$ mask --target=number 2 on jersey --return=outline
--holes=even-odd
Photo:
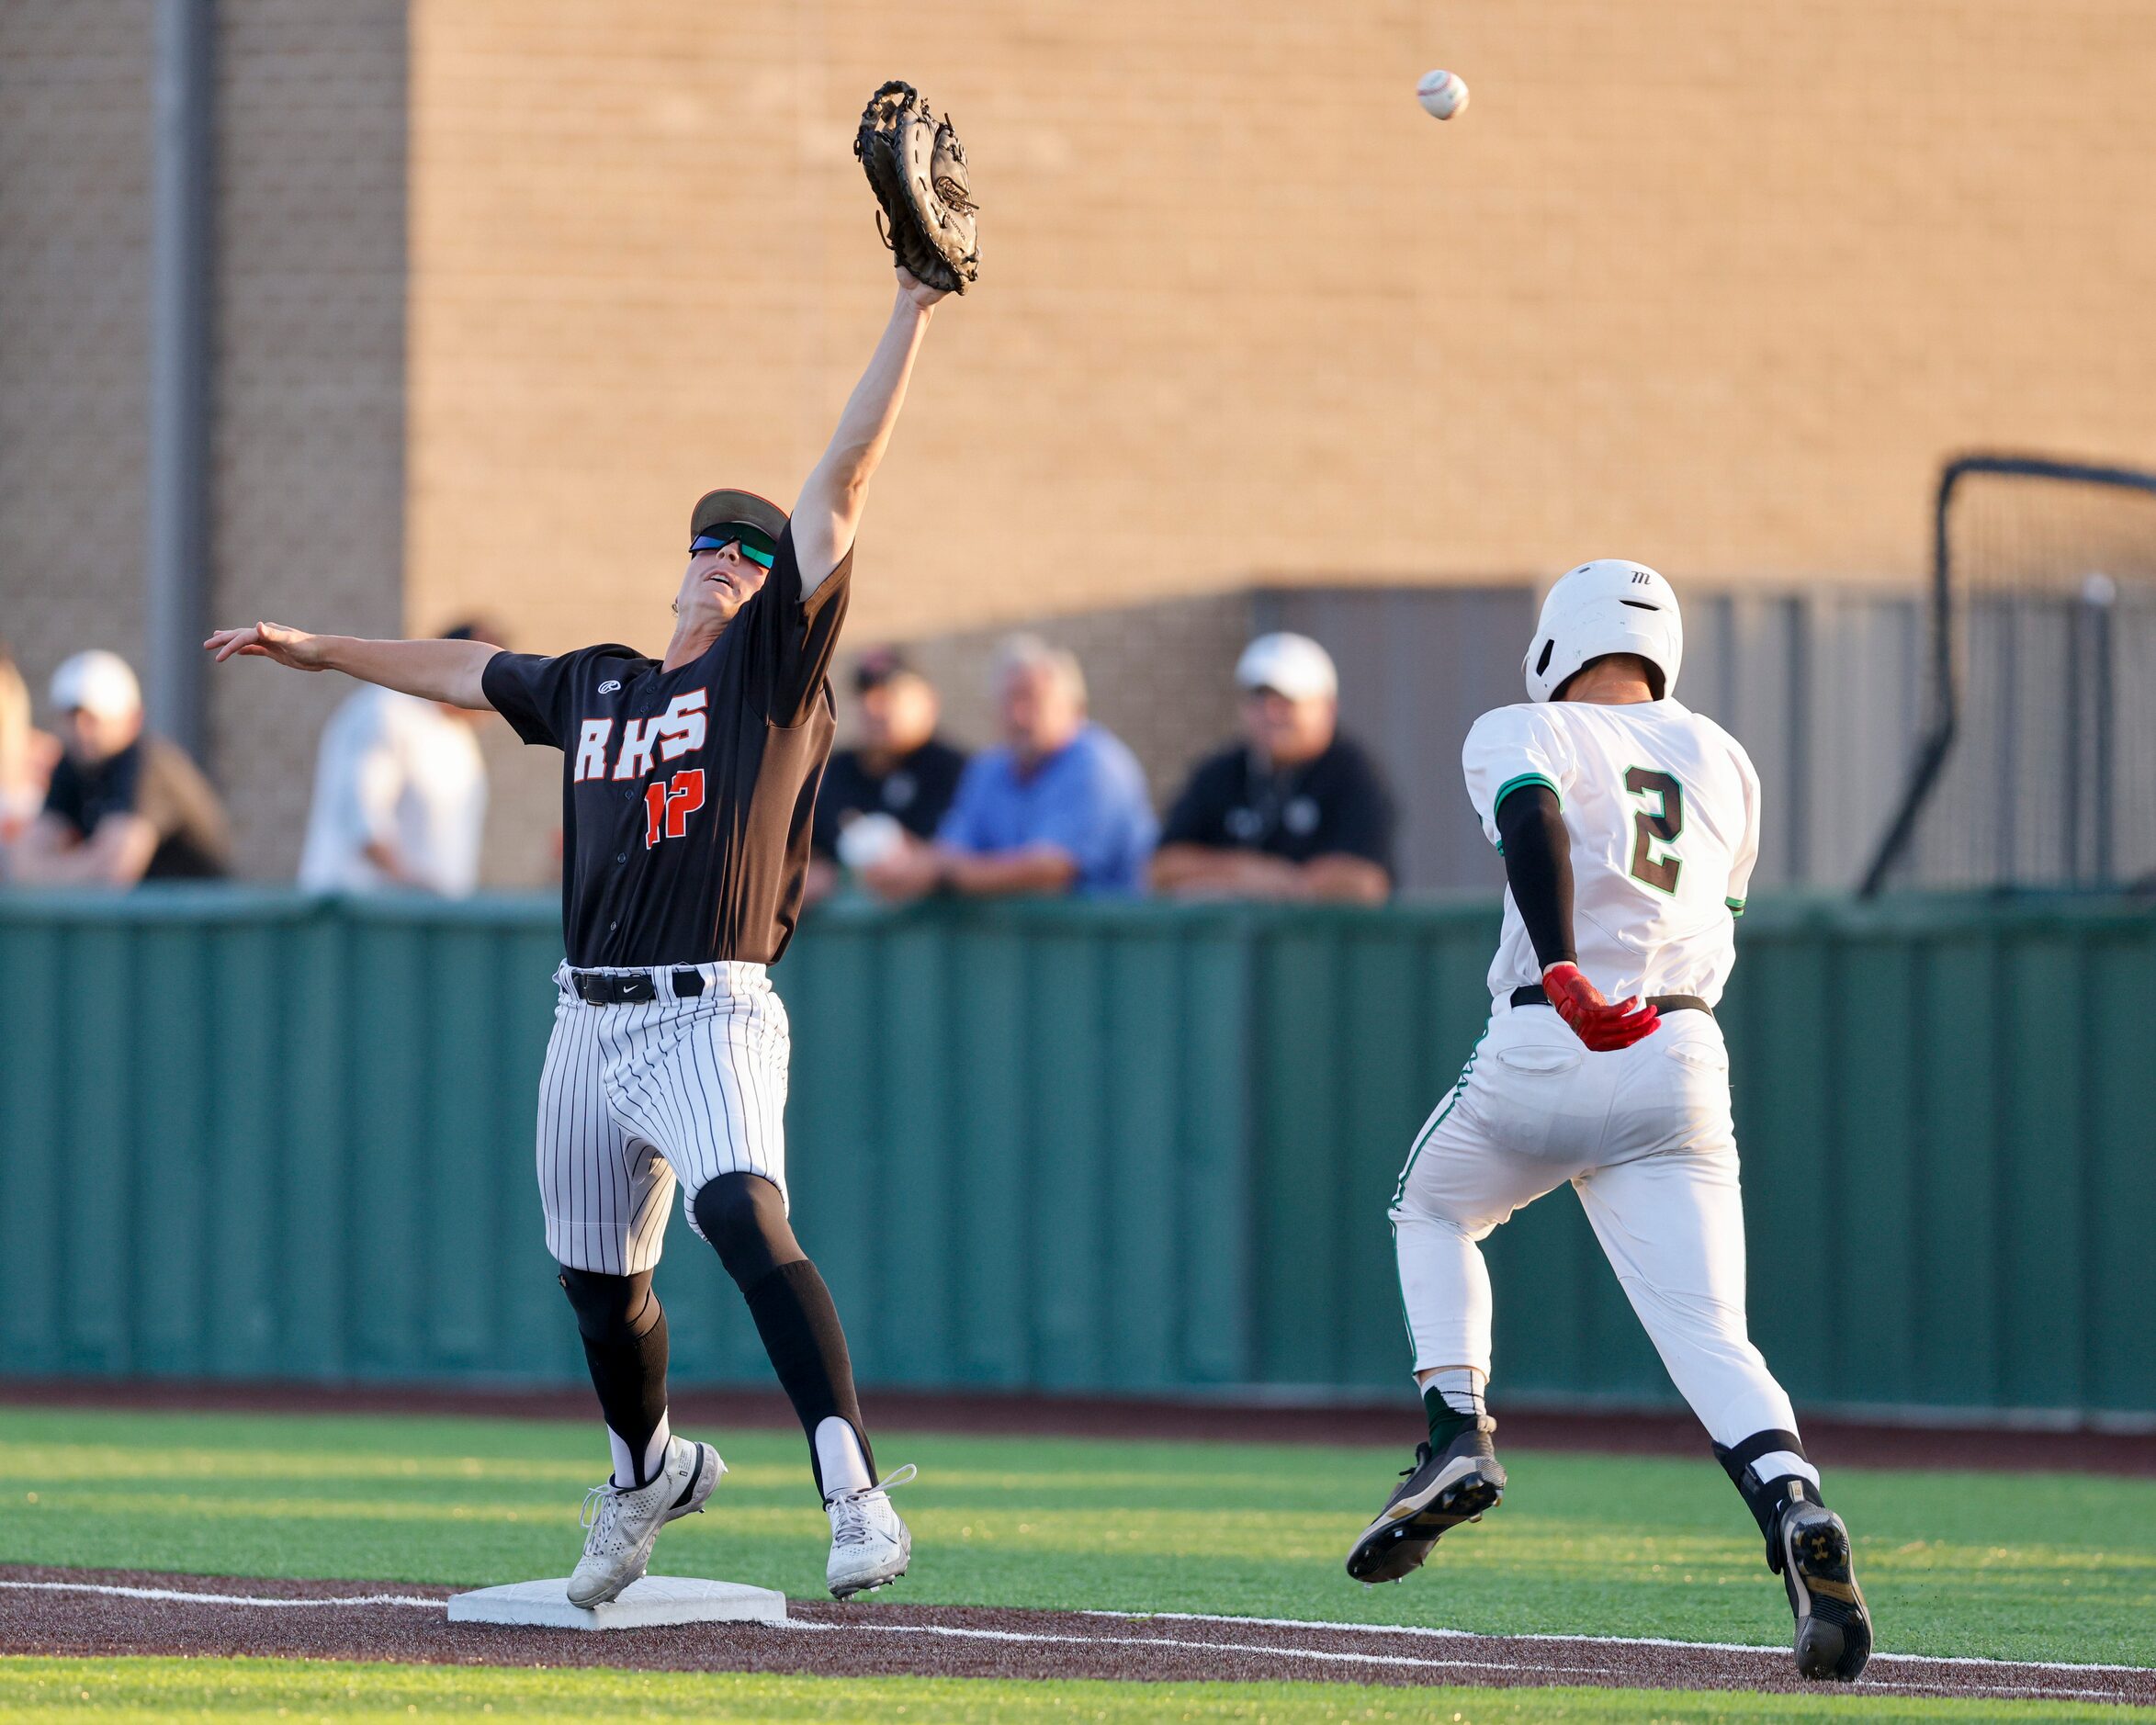
[[[1673,847],[1682,829],[1684,818],[1682,786],[1675,776],[1663,771],[1634,767],[1625,772],[1625,790],[1635,798],[1653,800],[1654,806],[1638,808],[1633,815],[1634,840],[1629,873],[1635,878],[1663,893],[1675,895],[1683,863],[1671,848],[1657,857],[1655,846]]]
[[[645,798],[647,817],[646,847],[654,848],[665,838],[685,837],[687,817],[702,806],[705,799],[705,772],[700,769],[684,769],[674,773],[671,783],[656,778],[646,786]]]

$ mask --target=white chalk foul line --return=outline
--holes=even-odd
[[[1286,1647],[1275,1644],[1178,1640],[1155,1637],[1077,1635],[934,1625],[865,1623],[818,1623],[812,1627],[850,1631],[928,1635],[1026,1644],[1063,1644],[1186,1650],[1214,1652],[1231,1652],[1276,1657],[1400,1667],[1495,1670],[1515,1672],[1530,1669],[1600,1676],[1609,1674],[1609,1666],[1529,1666],[1518,1662],[1423,1658],[1394,1654],[1361,1653]],[[809,1628],[809,1623],[790,1620],[791,1627]]]
[[[1089,1636],[937,1625],[790,1620],[759,1627],[925,1635],[1027,1644],[1101,1645],[1236,1652],[1279,1658],[1414,1668],[1485,1670],[1608,1676],[1608,1666],[1552,1665],[1538,1662],[1433,1658],[1284,1647],[1277,1644],[1176,1640],[1148,1636]],[[1681,1641],[1661,1638],[1622,1638],[1533,1634],[1496,1638],[1452,1629],[1186,1613],[1144,1613],[1088,1610],[1074,1615],[1127,1621],[1185,1622],[1472,1641],[1500,1640],[1575,1645],[1779,1653],[1782,1648],[1737,1643]],[[228,1605],[267,1609],[382,1606],[446,1610],[445,1598],[391,1594],[290,1598],[79,1582],[0,1580],[0,1589],[93,1595],[172,1603]],[[2130,1665],[2009,1661],[1970,1657],[1874,1653],[1873,1661],[1987,1666],[2001,1670],[2140,1674],[2150,1668]],[[2116,1699],[2115,1691],[1986,1687],[1985,1695]],[[1861,1682],[1859,1688],[1958,1694],[1938,1685]]]
[[[101,1584],[46,1581],[0,1580],[0,1587],[19,1590],[79,1593],[146,1600],[226,1605],[267,1608],[359,1606],[393,1606],[446,1609],[446,1599],[389,1594],[314,1597],[272,1597]]]
[[[1549,1633],[1491,1634],[1447,1628],[1171,1612],[1084,1610],[1077,1615],[1129,1621],[1190,1622],[1450,1640],[1495,1640],[1782,1654],[1789,1652],[1788,1644],[1773,1645]],[[2021,1661],[1976,1656],[1927,1655],[1874,1651],[1871,1663],[1989,1666],[2011,1670],[2080,1673],[2148,1674],[2151,1667],[2123,1664]]]

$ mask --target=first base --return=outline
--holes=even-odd
[[[525,1582],[455,1595],[447,1602],[448,1621],[602,1630],[718,1621],[779,1622],[787,1618],[786,1601],[782,1592],[712,1580],[647,1575],[629,1584],[615,1600],[589,1608],[573,1606],[566,1596],[567,1578]]]

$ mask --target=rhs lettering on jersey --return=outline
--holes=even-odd
[[[707,692],[700,687],[674,696],[663,714],[652,717],[624,719],[620,746],[610,772],[607,761],[615,721],[611,718],[586,719],[581,725],[572,776],[574,782],[610,778],[621,782],[647,776],[658,759],[670,761],[704,748],[707,735]]]

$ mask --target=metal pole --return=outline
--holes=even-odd
[[[213,0],[157,0],[155,25],[150,412],[146,534],[146,699],[151,727],[199,757],[205,739],[201,641],[208,628],[213,177]]]

